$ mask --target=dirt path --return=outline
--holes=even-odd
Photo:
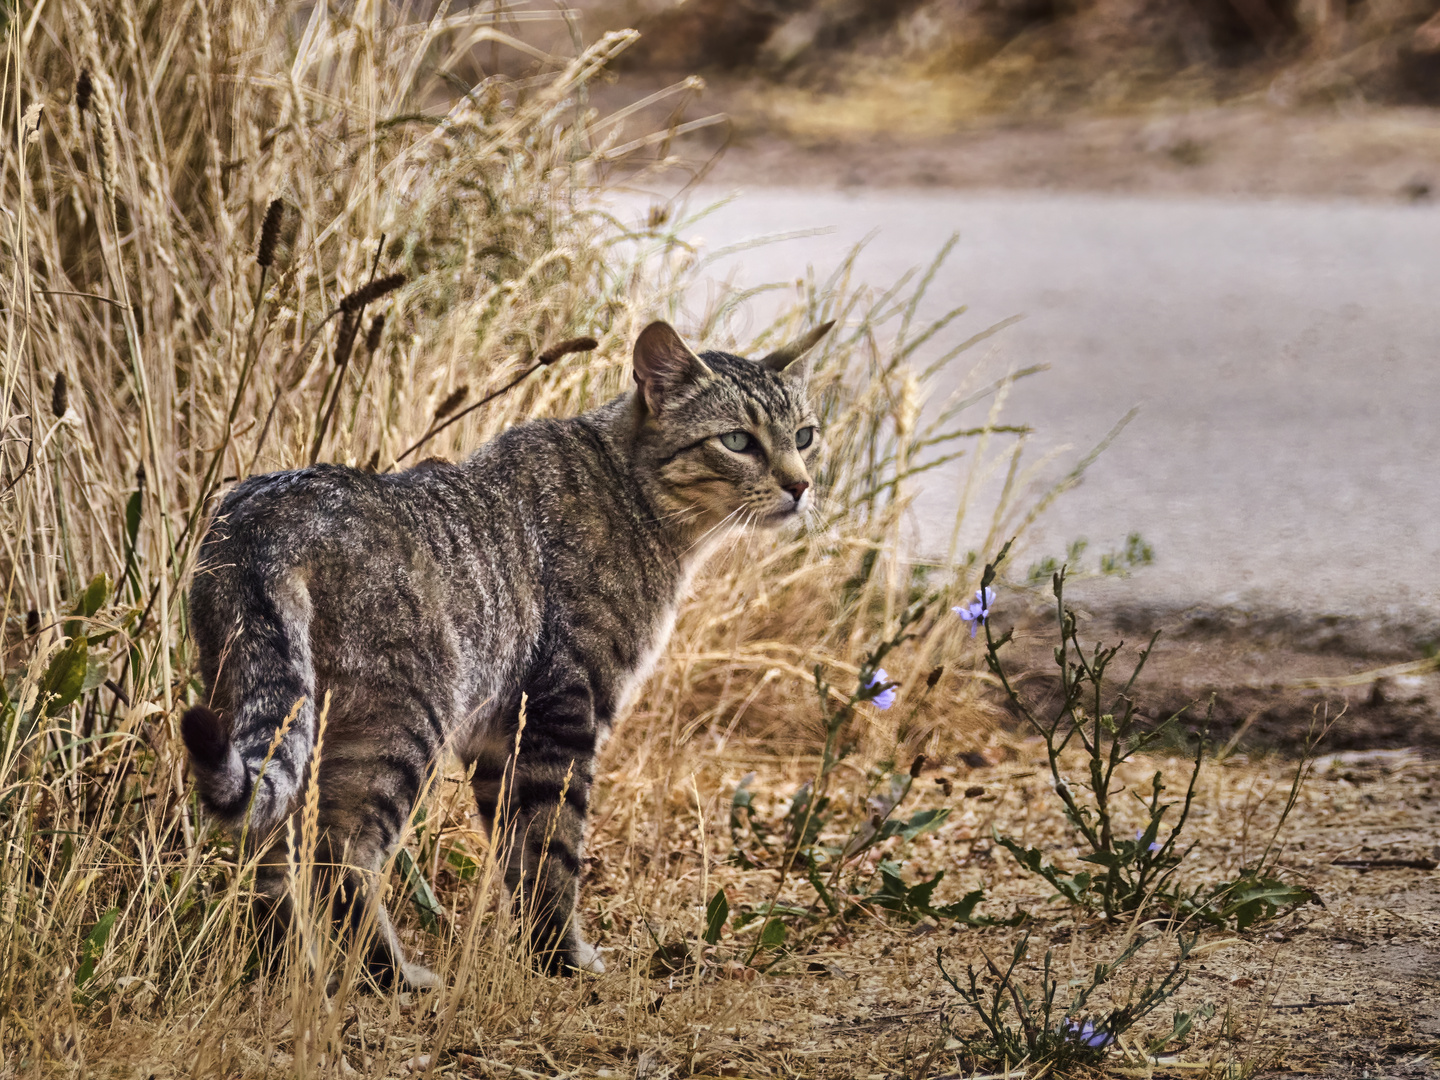
[[[743,110],[744,119],[709,179],[719,186],[783,185],[825,190],[913,188],[982,191],[1032,191],[1245,198],[1357,199],[1404,203],[1440,197],[1440,111],[1420,107],[1301,111],[1262,105],[1182,110],[1164,108],[1118,115],[1072,116],[1044,122],[978,118],[944,134],[856,131],[856,119],[841,102],[822,99],[788,102],[788,111],[772,106],[770,121],[755,116],[755,107],[723,89],[701,105]]]

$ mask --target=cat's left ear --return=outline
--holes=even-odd
[[[654,413],[664,407],[665,400],[681,388],[714,376],[714,372],[688,346],[667,322],[657,321],[647,326],[637,338],[633,351],[634,377],[647,407]]]
[[[802,337],[783,346],[764,357],[760,362],[775,372],[803,378],[805,374],[804,366],[796,364],[834,326],[834,319],[816,327]]]

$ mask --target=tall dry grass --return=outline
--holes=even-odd
[[[629,895],[598,889],[586,917],[604,922],[630,903],[630,946],[704,897],[649,854],[698,816],[702,849],[706,800],[683,784],[699,755],[743,736],[770,751],[805,749],[817,663],[839,680],[919,595],[934,595],[936,612],[974,587],[976,554],[921,568],[904,559],[904,516],[920,473],[962,450],[972,465],[956,536],[980,535],[982,554],[1028,520],[1017,435],[996,423],[1010,374],[925,410],[929,382],[983,336],[941,349],[946,324],[918,320],[927,274],[875,293],[851,280],[851,265],[800,284],[784,317],[744,341],[731,329],[742,294],[690,311],[686,296],[704,264],[659,213],[632,228],[595,199],[607,184],[660,164],[675,130],[633,131],[633,114],[597,116],[586,90],[634,34],[612,33],[564,56],[542,54],[516,33],[545,12],[358,3],[350,8],[253,0],[55,0],[0,12],[6,38],[0,106],[5,132],[0,178],[0,379],[0,572],[3,576],[3,740],[0,746],[0,1071],[75,1074],[123,1063],[162,1072],[340,1074],[356,1066],[335,1049],[360,1023],[366,1073],[384,1075],[426,1039],[459,1039],[485,1061],[508,1024],[577,1032],[577,988],[536,979],[515,958],[496,902],[493,852],[471,827],[457,786],[440,780],[404,859],[410,881],[445,879],[460,889],[426,950],[448,986],[411,1017],[397,998],[346,1011],[358,984],[334,942],[302,924],[296,945],[345,976],[332,996],[307,962],[257,974],[244,859],[196,818],[176,729],[177,711],[198,692],[184,609],[188,576],[212,497],[235,478],[321,459],[385,470],[438,420],[533,368],[514,390],[445,429],[423,451],[457,456],[515,421],[585,409],[626,385],[628,343],[648,319],[667,315],[703,344],[757,351],[823,318],[841,320],[822,351],[815,384],[828,428],[822,517],[803,535],[757,540],[717,563],[686,608],[669,655],[630,724],[608,751],[609,787],[598,814]],[[874,718],[872,750],[891,754],[952,736],[974,686],[961,623],[936,617],[889,665],[904,687],[942,663],[951,669],[929,705]],[[652,1025],[643,965],[619,964],[618,1024]],[[341,299],[393,274],[404,279],[348,326]],[[544,349],[579,334],[597,338],[595,351],[537,366]],[[256,262],[262,220],[280,202],[274,257]],[[480,56],[508,56],[509,71],[458,82]]]

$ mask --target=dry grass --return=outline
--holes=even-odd
[[[700,260],[655,216],[629,228],[593,201],[615,168],[662,166],[675,129],[639,133],[588,108],[587,87],[634,37],[620,32],[564,56],[535,55],[508,13],[488,8],[424,16],[409,8],[169,0],[61,1],[8,17],[0,108],[7,132],[1,178],[0,570],[4,576],[0,781],[0,1051],[6,1072],[70,1074],[133,1068],[171,1074],[386,1074],[422,1043],[480,1059],[583,1059],[598,1030],[636,1032],[626,1045],[687,1046],[683,1017],[755,1016],[771,998],[752,984],[693,981],[685,1009],[656,1013],[641,928],[688,927],[708,885],[723,774],[698,772],[702,753],[763,746],[768,754],[812,747],[813,666],[840,682],[922,591],[944,600],[974,588],[974,555],[917,573],[899,558],[902,519],[917,468],[964,445],[977,492],[994,476],[995,502],[966,498],[956,532],[984,550],[1027,521],[1016,435],[992,430],[1009,378],[986,383],[921,420],[929,376],[957,358],[914,319],[924,277],[877,295],[850,282],[848,266],[798,287],[792,311],[751,339],[735,340],[730,317],[745,297],[728,295],[701,313],[683,307]],[[409,850],[455,915],[422,944],[449,987],[421,1005],[358,998],[353,969],[304,921],[293,945],[343,973],[333,996],[305,962],[256,976],[246,866],[196,818],[175,723],[198,689],[185,624],[185,591],[207,505],[234,478],[321,459],[386,469],[444,413],[512,380],[559,340],[591,334],[599,347],[540,368],[513,391],[443,431],[425,452],[455,455],[527,416],[574,413],[625,385],[628,342],[654,316],[667,315],[705,344],[759,350],[822,318],[840,318],[816,377],[828,430],[826,515],[809,533],[743,549],[716,567],[686,609],[667,660],[611,755],[610,790],[600,799],[588,917],[617,951],[602,988],[540,980],[515,960],[496,900],[492,857],[450,784],[441,784]],[[935,695],[860,733],[869,759],[975,739],[975,657],[958,622],[935,618],[888,665],[906,686],[940,663],[951,671]],[[528,75],[486,74],[456,89],[480,48],[533,61]],[[345,295],[392,274],[404,279],[357,320],[335,317]],[[678,830],[704,818],[698,870],[670,857]],[[260,225],[276,199],[283,204],[272,266],[256,265]],[[304,881],[311,837],[302,828],[295,874]],[[522,1055],[507,1037],[534,1031]]]
[[[0,106],[7,134],[0,176],[0,440],[0,570],[4,575],[0,788],[0,1075],[229,1076],[941,1076],[960,1067],[952,1037],[973,1031],[932,962],[938,940],[957,964],[1009,947],[1014,930],[962,930],[862,916],[795,920],[785,949],[756,949],[760,923],[724,935],[674,974],[652,967],[657,944],[699,940],[709,899],[723,887],[734,910],[774,898],[809,905],[804,881],[730,862],[729,798],[750,771],[757,816],[774,824],[814,764],[824,729],[812,681],[816,664],[845,692],[868,652],[919,597],[933,598],[919,636],[884,661],[902,688],[895,709],[862,708],[853,752],[835,773],[836,836],[864,821],[877,768],[929,755],[917,807],[951,808],[943,829],[885,853],[917,876],[947,870],[942,903],[983,886],[990,914],[1026,907],[1074,974],[1114,954],[1134,927],[1099,927],[1054,907],[992,849],[992,828],[1072,857],[1030,746],[990,735],[976,646],[945,608],[976,588],[977,559],[1032,520],[1022,433],[997,429],[1010,377],[975,370],[957,398],[925,405],[930,378],[985,335],[947,347],[947,326],[915,323],[925,273],[877,293],[851,281],[849,265],[799,285],[784,317],[754,336],[735,332],[746,295],[722,294],[701,312],[686,307],[704,260],[677,239],[664,211],[631,228],[597,201],[616,171],[665,166],[675,129],[643,132],[589,110],[586,90],[630,36],[541,57],[489,6],[429,19],[408,8],[163,0],[96,7],[60,0],[9,19]],[[405,849],[439,906],[407,905],[403,875],[391,879],[403,936],[445,984],[431,995],[369,995],[337,943],[303,919],[287,946],[311,958],[266,972],[257,962],[247,869],[232,843],[204,829],[188,791],[175,718],[197,691],[184,621],[185,589],[207,502],[233,478],[320,458],[386,469],[436,421],[529,370],[548,347],[581,334],[598,339],[593,353],[563,357],[437,436],[424,452],[455,456],[524,417],[577,412],[625,385],[628,342],[654,316],[668,316],[703,343],[758,351],[821,319],[838,318],[816,374],[827,428],[824,517],[806,534],[752,542],[710,567],[636,713],[606,749],[594,808],[583,914],[611,969],[600,979],[544,980],[520,956],[495,883],[495,857],[454,774],[439,779]],[[1255,935],[1206,959],[1231,982],[1191,981],[1181,1008],[1212,999],[1223,1011],[1184,1051],[1191,1076],[1263,1059],[1277,951]],[[1276,815],[1286,768],[1232,762],[1201,791],[1195,884],[1234,874]],[[926,463],[963,449],[969,466],[950,560],[920,569],[901,558],[905,509]],[[405,283],[370,306],[347,363],[335,365],[341,297],[392,273]],[[273,266],[255,265],[261,223],[274,199],[285,205]],[[1312,818],[1349,814],[1335,779],[1303,805]],[[1174,947],[1168,928],[1140,959],[1143,973]],[[297,836],[296,880],[305,882],[313,827]],[[92,90],[83,112],[74,92],[84,70]],[[1330,934],[1346,934],[1345,911],[1330,911]],[[1434,787],[1415,774],[1417,808]]]

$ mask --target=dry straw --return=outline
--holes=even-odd
[[[454,457],[529,416],[574,414],[627,386],[627,347],[645,322],[664,313],[703,345],[761,353],[830,318],[838,328],[819,345],[813,388],[826,422],[825,501],[808,533],[742,542],[699,583],[635,719],[607,749],[608,776],[647,778],[622,807],[601,802],[596,835],[629,837],[605,858],[656,869],[632,878],[634,895],[605,899],[618,979],[644,979],[625,958],[644,952],[646,922],[691,912],[696,898],[662,872],[669,805],[698,749],[769,732],[784,735],[766,747],[810,745],[814,665],[840,680],[913,597],[901,536],[915,481],[937,458],[962,453],[976,476],[1012,476],[999,503],[965,508],[994,537],[1023,519],[1017,432],[1000,429],[993,408],[1013,378],[973,382],[916,318],[924,276],[877,295],[852,282],[853,263],[802,283],[782,317],[756,335],[733,332],[745,297],[729,292],[698,312],[683,303],[703,264],[664,216],[630,230],[594,194],[618,176],[648,169],[678,129],[636,130],[642,112],[597,119],[587,87],[635,37],[621,32],[557,57],[511,31],[551,14],[357,5],[201,0],[124,0],[99,19],[82,0],[57,0],[9,23],[0,110],[10,128],[80,56],[72,118],[42,119],[36,140],[0,157],[0,577],[4,587],[0,818],[0,1059],[71,1074],[181,1062],[196,1075],[313,1069],[304,1075],[383,1074],[400,1067],[407,1045],[379,1034],[384,1001],[345,1016],[362,975],[324,934],[307,939],[343,980],[336,999],[297,965],[276,976],[254,966],[253,859],[198,821],[187,786],[176,716],[198,693],[184,597],[213,498],[237,478],[318,459],[388,468],[424,435],[431,452]],[[457,916],[420,947],[447,983],[427,1015],[487,1061],[507,1052],[497,1039],[562,990],[532,976],[496,909],[502,889],[493,845],[467,822],[468,785],[439,783],[412,845],[427,880],[448,883]],[[960,628],[937,618],[888,665],[903,691],[941,663],[949,674],[907,722],[905,754],[955,736],[973,692],[975,664]],[[52,414],[84,401],[73,437],[44,440],[42,371],[65,371],[50,389]],[[930,570],[941,603],[975,587],[964,555]],[[896,752],[897,727],[880,718],[858,737],[862,750]],[[657,1025],[637,981],[616,1023]],[[939,371],[967,391],[929,410],[919,403]],[[383,299],[360,364],[349,363],[365,306]],[[455,386],[507,389],[463,410]],[[92,586],[105,600],[88,616],[75,613]],[[323,327],[344,315],[332,354]],[[375,278],[380,237],[389,273]]]

